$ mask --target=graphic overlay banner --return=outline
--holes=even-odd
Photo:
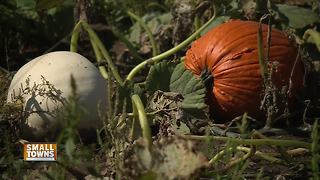
[[[22,145],[24,146],[23,151],[24,161],[56,161],[57,159],[57,144],[55,143],[26,143]]]

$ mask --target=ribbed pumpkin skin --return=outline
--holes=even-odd
[[[214,81],[212,93],[209,102],[211,113],[216,121],[222,121],[229,120],[246,112],[252,117],[263,118],[263,112],[259,110],[262,94],[262,80],[258,58],[257,40],[259,23],[251,21],[234,20],[218,26],[194,42],[186,54],[185,67],[190,70],[196,75],[200,75],[202,71],[206,69],[212,74]],[[271,38],[270,61],[277,62],[276,71],[272,73],[273,79],[273,83],[279,88],[289,84],[289,78],[297,55],[297,51],[295,46],[281,30],[272,29]],[[303,88],[303,78],[304,72],[302,63],[300,59],[294,71],[294,75],[292,79],[293,85],[291,97]],[[264,46],[266,47],[268,26],[262,24]]]

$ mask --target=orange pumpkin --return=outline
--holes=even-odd
[[[207,94],[210,96],[209,102],[211,114],[215,120],[219,122],[229,120],[246,112],[251,116],[257,118],[263,118],[263,111],[259,109],[263,95],[262,85],[263,83],[259,65],[257,39],[258,35],[259,23],[251,21],[233,20],[218,26],[210,31],[194,42],[186,54],[185,67],[198,76],[205,70],[211,73],[213,80],[213,84],[212,93]],[[276,69],[272,73],[272,81],[279,90],[284,86],[288,86],[291,72],[297,56],[297,49],[294,43],[281,31],[273,28],[271,32],[270,62],[276,62]],[[295,94],[302,90],[304,72],[303,65],[300,59],[295,67],[292,79],[293,86],[289,99],[294,99]],[[266,51],[268,25],[262,25],[264,50]]]

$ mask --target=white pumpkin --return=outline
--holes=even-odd
[[[77,53],[65,51],[58,51],[49,53],[36,58],[24,65],[14,76],[9,88],[7,102],[16,102],[16,98],[21,97],[23,104],[24,112],[26,112],[26,121],[23,125],[23,135],[28,138],[44,139],[54,133],[58,130],[57,126],[58,122],[57,115],[60,111],[72,93],[71,83],[71,74],[76,81],[76,93],[79,99],[79,105],[84,108],[84,113],[78,125],[79,130],[83,129],[88,130],[101,127],[102,123],[98,115],[99,111],[104,112],[106,107],[106,95],[107,93],[106,82],[100,74],[98,70],[89,60]]]

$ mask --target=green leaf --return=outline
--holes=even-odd
[[[201,94],[201,95],[205,94],[205,88],[203,88],[204,86],[203,82],[197,78],[191,78],[191,79],[186,85],[182,93],[182,95],[183,93],[186,97],[187,95],[194,96],[194,93]]]
[[[183,63],[179,64],[175,67],[175,68],[171,76],[170,83],[170,90],[172,90],[176,92],[182,93],[182,90],[183,86],[180,86],[179,88],[179,82],[180,84],[179,80],[183,74],[184,72],[185,74],[185,68],[183,64]]]
[[[152,18],[151,18],[149,22],[148,20],[147,26],[149,27],[153,34],[156,33],[159,27],[160,26],[165,24],[169,24],[172,18],[172,17],[171,13],[165,13],[163,14],[157,15],[157,14]]]
[[[181,104],[181,108],[182,108],[188,111],[194,111],[196,109],[201,110],[206,108],[207,106],[206,104],[202,103],[190,103],[190,101],[188,102],[183,101]],[[195,115],[194,113],[193,115]]]
[[[289,21],[289,26],[293,28],[302,28],[310,24],[317,22],[319,22],[319,18],[320,19],[318,15],[310,9],[303,8],[295,6],[279,4],[274,5],[277,7],[277,11],[287,17]]]
[[[170,90],[174,92],[181,93],[179,94],[185,95],[184,91],[185,92],[187,91],[186,86],[186,84],[195,76],[189,71],[184,70],[186,69],[182,69],[182,72],[184,73],[180,74],[180,73],[176,75],[181,75],[177,78],[176,79],[175,74],[173,74],[171,78],[172,78],[170,82]],[[178,68],[176,69],[180,71],[180,68]]]
[[[150,92],[153,92],[157,90],[168,91],[169,91],[170,79],[172,73],[174,69],[174,67],[172,63],[165,62],[161,62],[157,64],[153,66],[152,66],[146,79],[146,90]]]
[[[191,134],[191,131],[187,124],[182,121],[179,121],[179,124],[178,121],[179,120],[173,119],[173,121],[172,126],[175,133],[179,134],[183,134],[183,135],[187,134]]]
[[[158,30],[161,25],[169,24],[172,18],[172,17],[171,13],[165,13],[161,14],[157,13],[151,13],[144,15],[142,18],[146,23],[148,27],[149,27],[153,34],[155,34]],[[133,26],[131,26],[130,31],[130,33],[128,39],[132,42],[138,44],[140,43],[140,36],[143,31],[143,30],[138,22],[135,22]]]
[[[138,44],[139,44],[140,41],[141,27],[139,24],[140,23],[136,23],[132,26],[131,26],[130,30],[131,32],[128,39],[132,42]]]
[[[183,96],[184,100],[180,103],[180,107],[184,110],[190,114],[195,117],[200,117],[202,118],[206,117],[204,109],[205,110],[206,110],[207,106],[205,102],[206,93],[206,89],[204,84],[201,79],[197,77],[190,71],[185,69],[184,67],[184,63],[181,63],[177,65],[172,74],[170,82],[170,91],[174,92],[179,93]]]

